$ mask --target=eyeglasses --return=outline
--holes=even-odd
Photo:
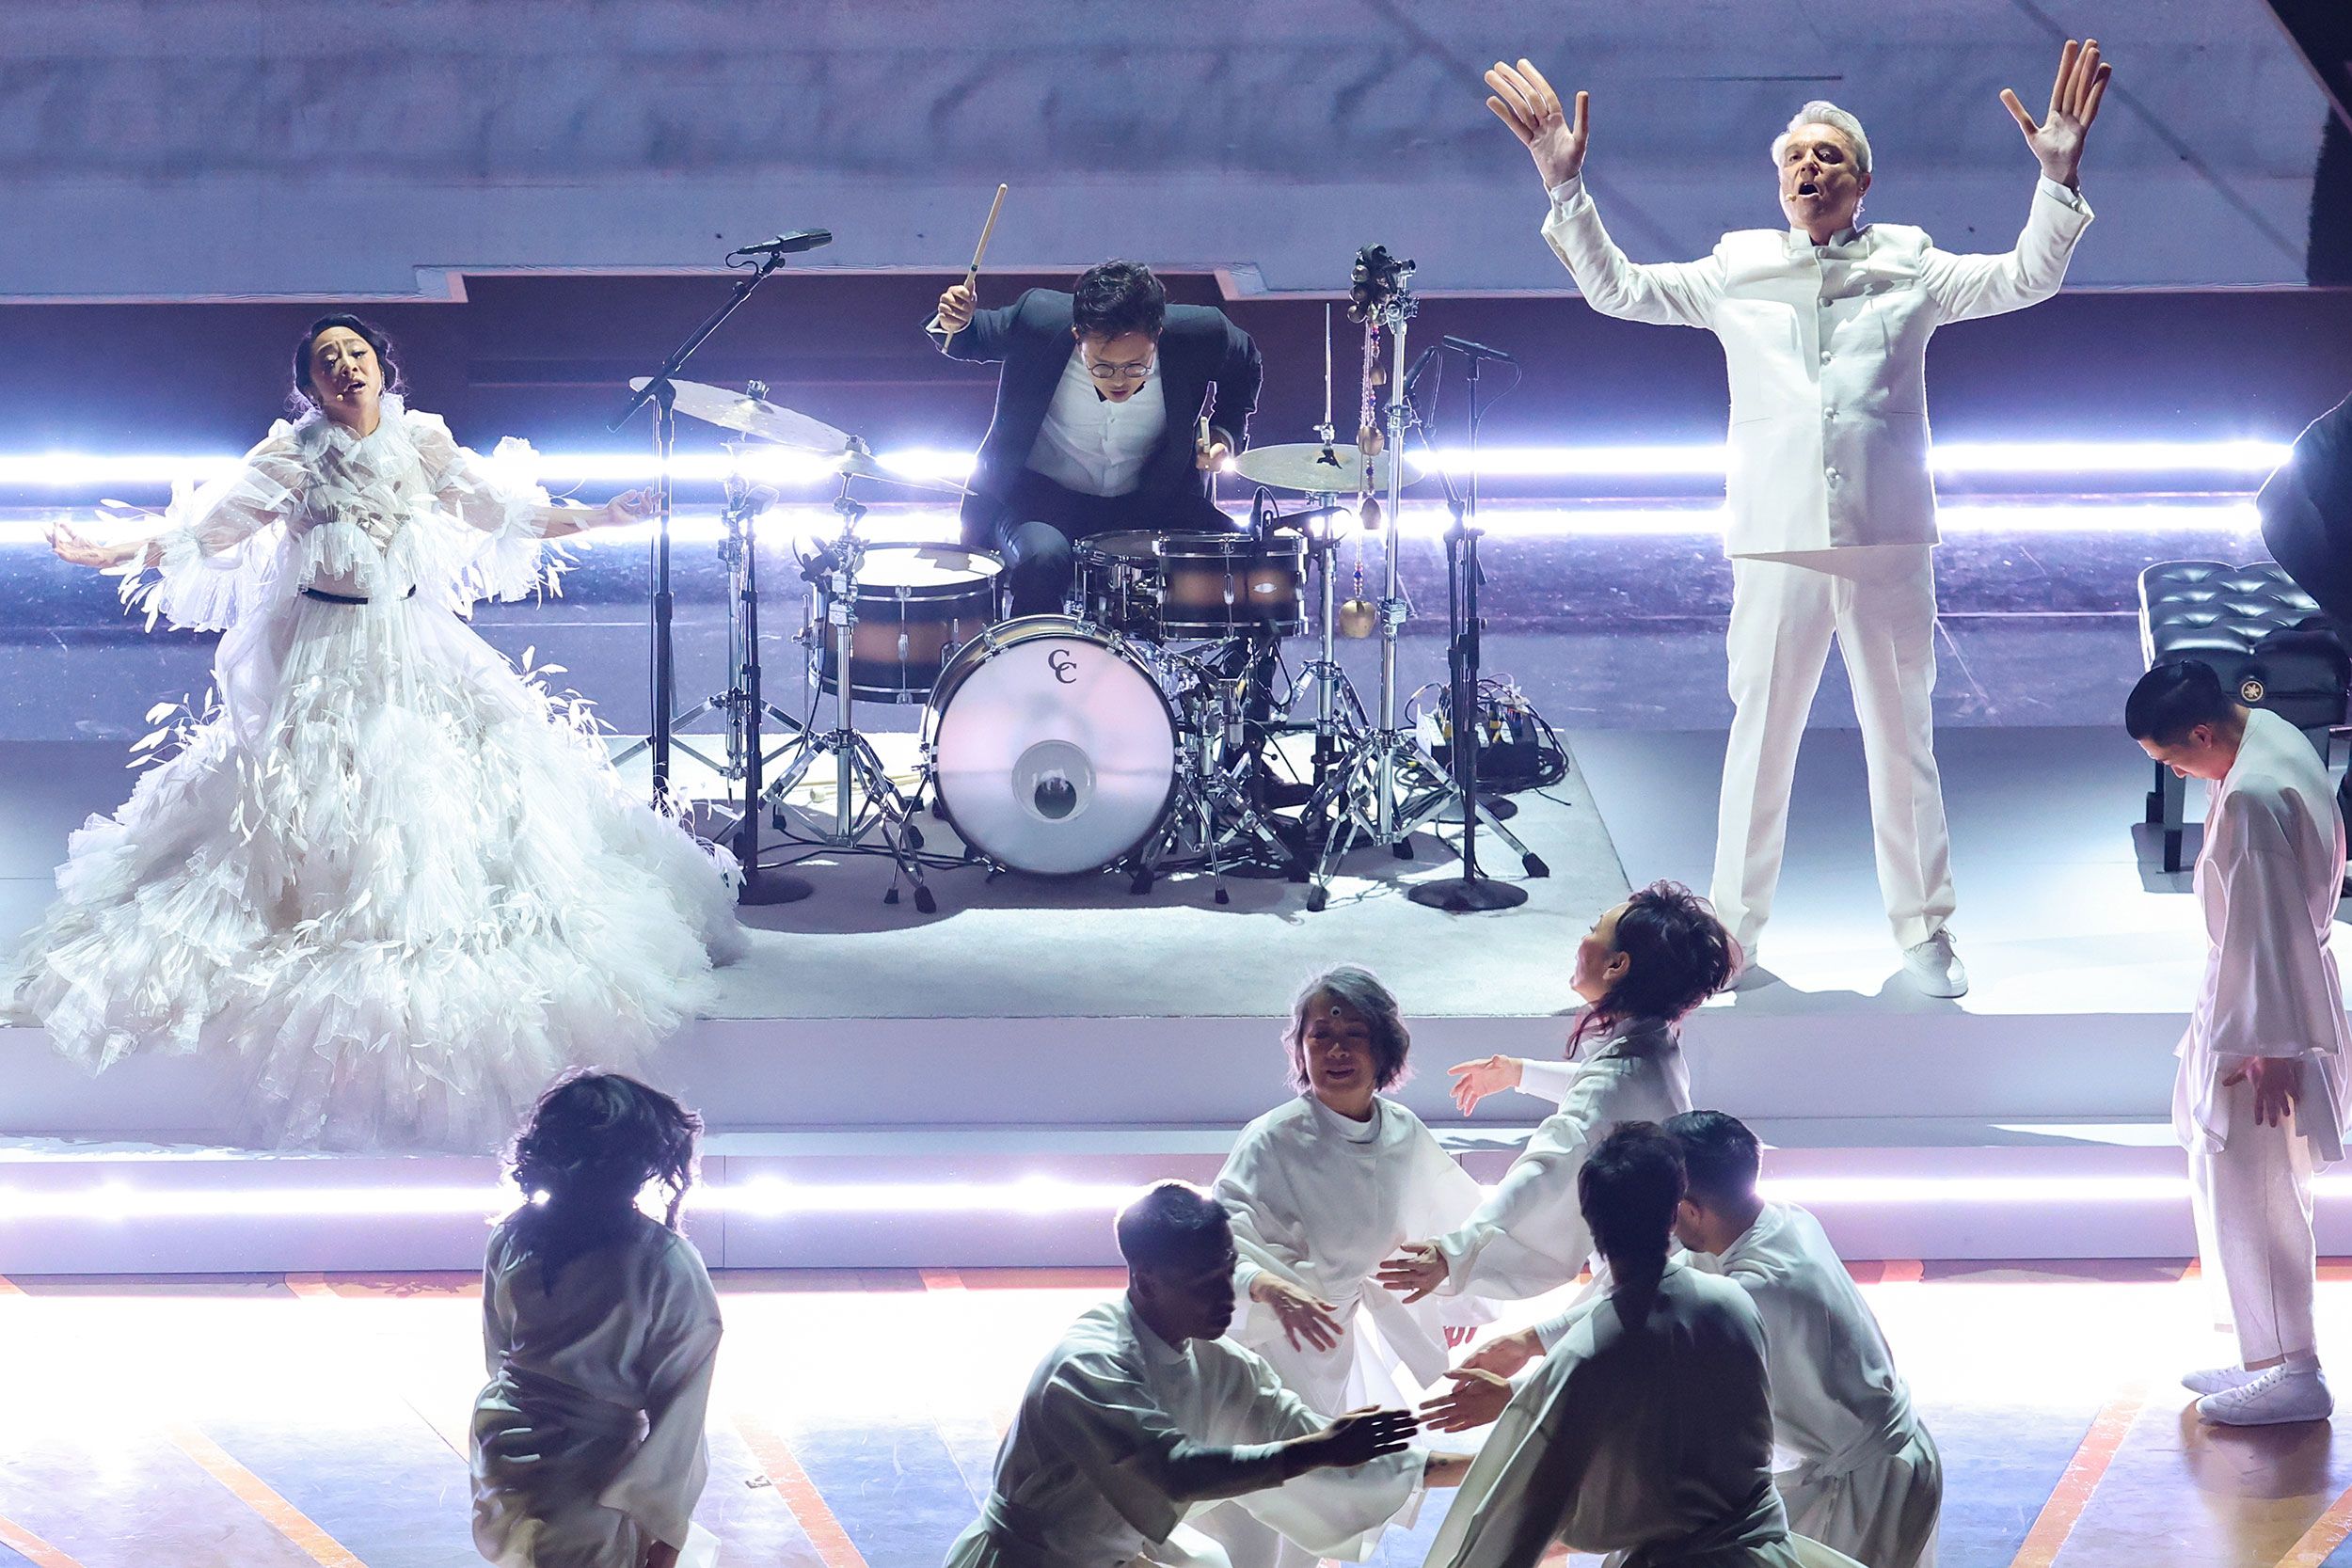
[[[1152,361],[1148,359],[1139,363],[1122,364],[1089,363],[1089,373],[1094,379],[1101,382],[1142,381],[1148,379],[1152,368]]]

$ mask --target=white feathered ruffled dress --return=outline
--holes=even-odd
[[[555,1073],[576,1063],[628,1068],[707,1000],[711,966],[740,950],[727,867],[676,825],[628,796],[580,714],[527,681],[460,618],[476,598],[528,595],[542,580],[541,491],[515,467],[529,449],[511,442],[487,461],[455,443],[443,420],[385,397],[378,429],[363,438],[324,418],[277,426],[232,476],[173,501],[161,538],[161,581],[126,585],[126,596],[183,628],[225,630],[215,659],[217,711],[193,726],[182,750],[143,775],[126,805],[72,834],[55,905],[18,956],[12,1006],[43,1023],[63,1052],[97,1069],[136,1051],[229,1052],[244,1068],[247,1139],[257,1146],[489,1150]],[[367,602],[327,602],[304,588]]]

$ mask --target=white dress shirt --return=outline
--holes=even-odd
[[[1716,334],[1726,355],[1731,397],[1727,483],[1727,551],[1734,556],[1778,555],[1861,546],[1937,542],[1926,407],[1925,356],[1931,333],[1945,323],[1997,314],[2039,302],[2058,291],[2072,249],[2093,215],[2078,194],[2042,178],[2016,247],[1998,255],[1958,255],[1938,249],[1920,229],[1874,223],[1817,246],[1804,230],[1753,230],[1724,234],[1709,257],[1685,263],[1633,264],[1609,237],[1580,178],[1556,186],[1542,232],[1595,310],[1624,319],[1705,328]]]
[[[1028,468],[1076,493],[1100,497],[1124,496],[1136,490],[1145,463],[1164,435],[1167,425],[1166,399],[1156,355],[1143,386],[1122,403],[1110,400],[1099,391],[1083,357],[1074,345],[1025,464]]]

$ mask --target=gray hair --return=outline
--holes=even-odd
[[[1817,100],[1806,103],[1789,121],[1783,133],[1772,141],[1771,151],[1772,160],[1777,166],[1790,135],[1802,127],[1810,124],[1826,125],[1841,133],[1852,145],[1859,172],[1867,176],[1872,172],[1872,156],[1869,141],[1859,119],[1850,112],[1827,101]]]
[[[1303,1052],[1310,1011],[1318,998],[1325,998],[1363,1019],[1370,1027],[1376,1087],[1385,1089],[1404,1077],[1410,1039],[1396,996],[1371,972],[1359,966],[1342,965],[1314,975],[1295,996],[1283,1041],[1289,1056],[1293,1087],[1304,1091],[1308,1083]]]

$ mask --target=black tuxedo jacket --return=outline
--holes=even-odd
[[[2271,476],[2257,498],[2265,539],[2278,563],[2339,624],[2352,626],[2352,398],[2348,398],[2305,430],[2293,446],[2289,461]]]
[[[1067,292],[1032,289],[1009,305],[977,311],[970,325],[948,338],[932,332],[944,355],[962,361],[1003,363],[993,420],[979,451],[962,512],[965,541],[982,548],[1014,476],[1024,469],[1073,348],[1073,299]],[[1200,509],[1203,476],[1194,464],[1196,423],[1202,415],[1234,451],[1243,449],[1262,381],[1262,358],[1251,339],[1216,308],[1169,305],[1156,350],[1167,411],[1167,431],[1142,470],[1135,495],[1141,527],[1156,515],[1179,515]]]

